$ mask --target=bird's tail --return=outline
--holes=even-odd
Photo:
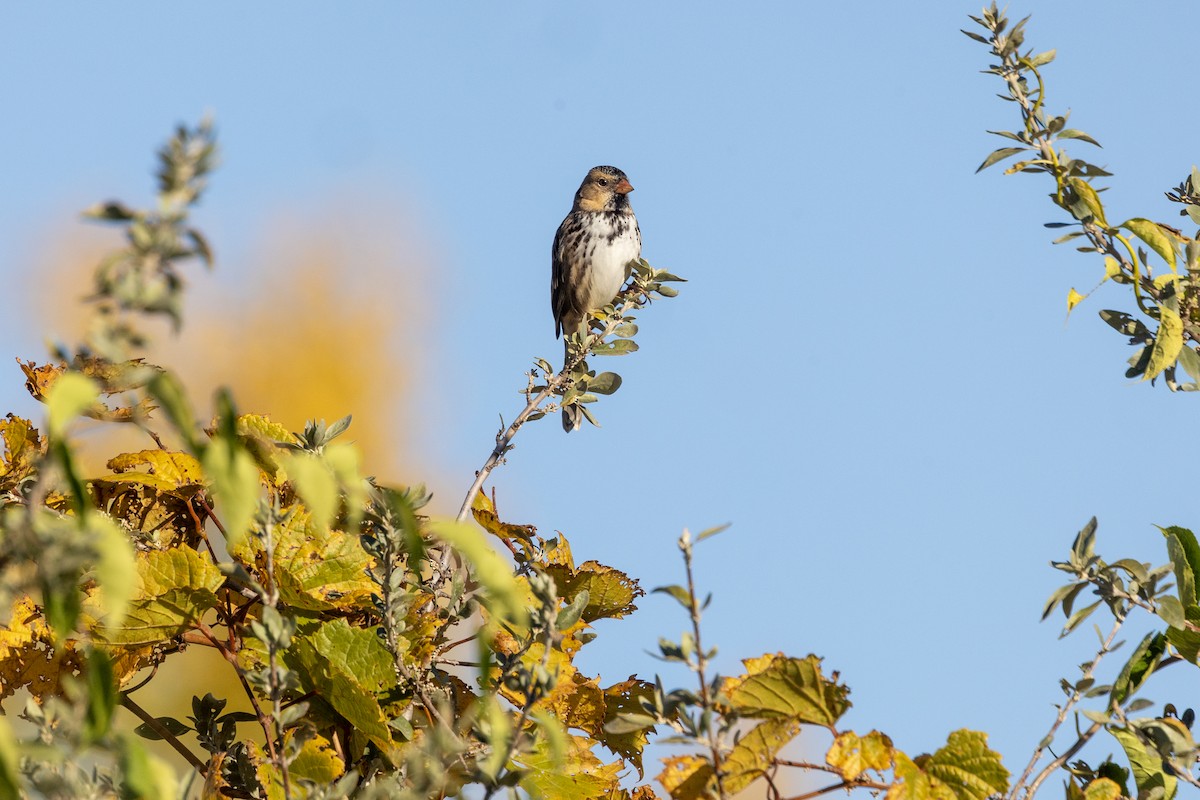
[[[569,433],[580,428],[583,420],[583,415],[578,405],[572,405],[563,407],[561,414],[563,428],[565,432]],[[570,359],[570,348],[564,335],[564,367]]]

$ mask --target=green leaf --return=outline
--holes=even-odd
[[[1179,351],[1178,363],[1193,380],[1200,381],[1200,354],[1191,346],[1186,345]]]
[[[1156,223],[1148,219],[1142,218],[1133,218],[1119,225],[1133,233],[1153,250],[1169,265],[1173,272],[1176,271],[1176,253],[1175,242],[1166,231]]]
[[[206,446],[201,460],[206,474],[212,479],[218,514],[224,526],[226,539],[230,550],[235,550],[240,547],[254,520],[259,500],[259,472],[254,460],[237,438],[220,435]]]
[[[1057,138],[1062,139],[1076,139],[1101,147],[1100,143],[1090,136],[1082,131],[1075,129],[1063,129],[1057,133]]]
[[[1107,226],[1102,204],[1096,191],[1087,180],[1077,177],[1069,177],[1068,182],[1088,211],[1100,224]]]
[[[129,608],[121,626],[114,626],[102,619],[96,634],[108,644],[133,645],[161,642],[174,637],[189,627],[207,611],[217,605],[216,592],[224,581],[223,575],[207,554],[186,547],[163,551],[148,551],[137,554],[137,579]]]
[[[338,484],[332,472],[322,459],[312,454],[300,452],[282,460],[282,464],[298,493],[311,513],[313,521],[319,532],[329,528],[338,509]]]
[[[925,772],[948,786],[960,800],[984,800],[994,794],[1002,794],[1007,791],[1009,774],[1003,765],[1000,755],[987,747],[987,734],[968,730],[959,730],[950,734],[946,745],[937,751],[922,765]]]
[[[674,598],[680,605],[686,609],[691,609],[691,597],[687,590],[679,584],[654,588],[651,593],[663,593],[668,594]]]
[[[19,781],[19,745],[7,718],[0,717],[0,800],[18,800],[22,797]]]
[[[603,372],[589,379],[587,383],[587,387],[588,391],[599,394],[610,395],[616,392],[622,384],[622,379],[618,374],[611,372]]]
[[[1011,157],[1019,153],[1029,150],[1029,147],[1004,147],[996,150],[989,154],[975,171],[977,173],[1003,160]]]
[[[618,339],[616,340],[597,344],[593,349],[593,353],[598,356],[612,356],[623,355],[635,352],[639,349],[637,343],[628,339]]]
[[[94,404],[99,396],[99,388],[94,381],[77,372],[65,372],[51,385],[46,394],[46,402],[48,409],[48,432],[51,438],[62,437],[69,423]]]
[[[1030,57],[1025,61],[1030,67],[1035,68],[1045,65],[1053,61],[1056,55],[1056,50],[1052,49]]]
[[[192,727],[172,717],[165,716],[155,718],[156,723],[172,735],[178,737],[186,734],[193,730]],[[139,736],[146,739],[156,741],[165,738],[146,722],[135,728],[135,733]]]
[[[365,736],[386,754],[392,754],[395,749],[386,717],[375,695],[395,684],[395,674],[391,657],[373,629],[351,628],[345,620],[338,619],[324,624],[313,635],[297,636],[291,648],[285,655],[285,660],[299,676],[306,689],[314,691],[323,698],[360,733]]]
[[[197,440],[195,418],[182,385],[173,374],[166,372],[158,372],[147,385],[147,391],[164,412],[174,428],[183,438],[188,450],[194,454],[199,452],[200,446]]]
[[[1174,365],[1184,345],[1183,334],[1183,323],[1178,313],[1167,306],[1159,306],[1160,316],[1159,327],[1145,372],[1142,379],[1144,381],[1156,377],[1166,369]]]
[[[740,792],[766,773],[773,766],[775,757],[782,748],[796,737],[801,727],[799,723],[789,718],[764,720],[748,733],[742,736],[723,761],[723,787],[728,792]]]
[[[850,706],[847,687],[824,678],[820,670],[820,659],[813,654],[801,659],[776,655],[745,661],[750,673],[737,681],[728,692],[730,703],[740,716],[755,718],[790,718],[803,723],[826,726],[834,725]]]
[[[120,755],[121,769],[124,779],[122,797],[134,800],[164,800],[179,797],[179,789],[174,770],[165,762],[147,752],[137,739],[130,737],[124,737],[120,740],[121,750]]]
[[[1180,600],[1185,610],[1197,605],[1196,584],[1196,576],[1200,570],[1200,543],[1192,532],[1188,529],[1177,526],[1171,526],[1166,528],[1159,528],[1166,538],[1168,552],[1174,570]]]
[[[1147,635],[1138,646],[1128,660],[1113,685],[1110,695],[1113,703],[1119,705],[1136,693],[1154,671],[1166,648],[1166,638],[1161,632],[1155,632]]]
[[[1147,748],[1132,730],[1121,728],[1109,728],[1109,733],[1122,745],[1130,765],[1138,791],[1136,797],[1143,798],[1157,797],[1161,800],[1171,800],[1177,792],[1177,778],[1166,771],[1162,758],[1157,753]]]
[[[93,537],[93,546],[96,552],[95,575],[103,591],[102,598],[106,624],[116,627],[121,625],[129,608],[137,583],[137,571],[134,547],[127,533],[109,517],[101,514],[92,514],[87,517],[87,526]]]
[[[104,652],[90,647],[86,660],[87,703],[84,734],[86,741],[93,743],[101,740],[110,730],[113,715],[117,702],[117,687],[113,672],[112,663]]]
[[[525,605],[524,594],[514,577],[510,566],[488,543],[484,536],[474,526],[450,521],[434,520],[429,525],[430,532],[459,552],[470,566],[474,576],[486,591],[486,595],[494,612],[520,625],[524,625],[527,619],[527,609]]]

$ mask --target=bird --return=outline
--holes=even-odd
[[[574,196],[572,208],[558,228],[552,246],[551,299],[556,338],[585,330],[589,313],[611,303],[629,275],[629,262],[639,259],[641,251],[641,233],[628,196],[634,190],[624,171],[612,166],[597,166],[590,169]],[[563,426],[567,432],[578,429],[582,422],[582,414],[576,405],[562,410]],[[564,351],[569,357],[569,346]]]

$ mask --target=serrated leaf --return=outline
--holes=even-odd
[[[107,619],[102,619],[96,633],[102,641],[115,645],[137,645],[164,641],[179,634],[217,604],[216,590],[225,582],[223,575],[207,554],[187,548],[177,548],[172,550],[139,552],[136,557],[136,579],[126,615],[120,626],[110,624]]]
[[[319,785],[331,784],[345,773],[345,764],[329,740],[318,734],[316,734],[304,741],[294,759],[289,764],[289,773],[291,777],[311,781]],[[288,739],[292,738],[293,732],[289,731],[287,735]]]
[[[636,610],[635,601],[645,593],[636,580],[618,570],[595,561],[586,561],[573,570],[563,565],[547,565],[546,572],[554,578],[559,594],[569,601],[585,590],[588,594],[588,602],[582,614],[582,619],[589,623],[606,618],[622,618]]]
[[[873,730],[865,736],[861,737],[851,731],[844,732],[838,735],[826,755],[826,760],[828,764],[838,770],[845,781],[854,781],[866,771],[871,770],[882,772],[892,768],[893,760],[893,745],[891,739],[878,731]]]
[[[604,764],[590,751],[590,739],[571,735],[556,737],[566,752],[556,754],[550,737],[539,737],[533,749],[514,754],[513,761],[525,770],[520,780],[521,787],[535,796],[565,800],[589,800],[609,797],[610,793],[618,790],[622,763]]]
[[[722,764],[724,790],[728,792],[740,792],[766,773],[772,766],[779,751],[799,733],[801,727],[799,723],[790,719],[783,718],[766,720],[744,735],[727,755]]]
[[[959,730],[950,734],[946,745],[934,753],[922,766],[924,771],[949,788],[959,800],[984,800],[994,794],[1002,794],[1007,791],[1009,774],[1003,765],[1000,755],[987,747],[987,735],[977,731]]]
[[[850,706],[847,687],[824,678],[820,670],[820,659],[813,655],[798,659],[777,654],[744,661],[749,671],[745,676],[731,681],[725,691],[730,703],[740,716],[754,718],[791,718],[803,723],[827,726],[833,725]]]
[[[664,770],[655,778],[667,791],[672,800],[709,800],[716,795],[710,787],[714,782],[714,771],[709,761],[697,755],[686,755],[663,758]]]

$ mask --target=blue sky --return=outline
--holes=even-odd
[[[449,512],[490,448],[499,413],[511,419],[530,358],[559,355],[548,304],[549,241],[587,167],[611,162],[629,173],[647,260],[689,278],[679,297],[642,315],[639,354],[600,365],[621,372],[626,385],[596,408],[604,428],[564,437],[556,421],[528,427],[494,481],[509,519],[567,533],[577,555],[629,570],[649,588],[682,578],[674,543],[680,529],[732,522],[732,530],[701,546],[697,579],[716,596],[704,631],[726,673],[765,651],[822,654],[853,688],[851,726],[884,730],[911,754],[934,749],[957,727],[987,730],[1014,772],[1049,725],[1059,677],[1071,675],[1091,640],[1056,642],[1057,626],[1036,621],[1076,529],[1097,514],[1102,553],[1165,561],[1155,524],[1197,526],[1185,419],[1196,399],[1124,380],[1125,342],[1097,319],[1096,310],[1129,307],[1124,294],[1106,286],[1064,325],[1066,291],[1094,286],[1103,265],[1051,241],[1041,223],[1060,219],[1043,180],[972,171],[999,140],[983,131],[1016,126],[1015,108],[998,100],[985,49],[958,33],[976,4],[795,3],[515,4],[263,4],[8,4],[0,9],[0,266],[9,306],[0,326],[7,353],[40,356],[47,335],[26,305],[40,278],[30,268],[73,212],[102,197],[146,201],[153,152],[175,122],[215,113],[225,157],[196,220],[211,235],[220,263],[211,280],[233,293],[251,271],[261,229],[281,216],[334,212],[345,199],[402,209],[436,254],[440,276],[407,289],[436,313],[409,341],[431,364],[416,390],[422,455],[441,481],[437,507]],[[1108,216],[1178,219],[1163,195],[1196,164],[1195,119],[1171,31],[1195,31],[1200,12],[1192,3],[1162,2],[1139,8],[1071,1],[1012,4],[1014,17],[1030,13],[1029,45],[1058,51],[1047,102],[1105,145],[1084,155],[1114,171]],[[672,600],[655,594],[627,624],[599,626],[610,650],[585,656],[583,665],[613,681],[659,669],[642,651],[685,626]],[[35,415],[14,365],[0,384],[3,407]]]

